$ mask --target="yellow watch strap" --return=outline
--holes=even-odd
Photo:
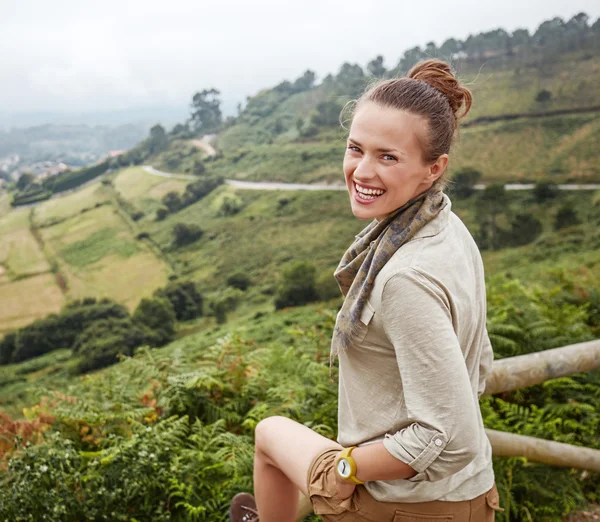
[[[353,447],[344,448],[340,454],[337,460],[344,458],[350,463],[351,473],[349,477],[345,478],[345,480],[350,482],[354,484],[361,485],[365,483],[361,481],[356,477],[357,468],[356,463],[351,454],[353,450],[357,448],[357,446],[351,446]]]

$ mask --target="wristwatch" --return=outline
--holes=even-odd
[[[355,461],[351,456],[352,451],[358,446],[352,446],[354,447],[344,448],[336,460],[335,465],[338,476],[350,483],[359,485],[365,483],[356,478],[357,467]]]

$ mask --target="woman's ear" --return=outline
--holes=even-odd
[[[426,176],[426,181],[433,183],[443,174],[447,166],[449,159],[448,154],[441,154],[438,158],[434,163],[430,165],[429,169],[429,173],[427,177]]]

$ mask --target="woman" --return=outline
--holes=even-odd
[[[486,330],[486,301],[482,258],[468,230],[451,210],[451,202],[442,191],[452,140],[458,129],[458,119],[470,111],[471,93],[458,82],[447,64],[436,59],[418,63],[405,78],[380,81],[361,96],[354,109],[343,167],[353,215],[372,221],[359,235],[344,255],[334,275],[345,297],[334,328],[331,355],[339,359],[338,444],[283,416],[267,418],[257,425],[254,471],[255,498],[245,493],[234,497],[230,513],[231,521],[290,522],[296,519],[299,490],[311,500],[315,512],[326,521],[416,522],[451,520],[455,522],[490,522],[499,508],[491,457],[491,447],[485,433],[478,401],[494,358]]]

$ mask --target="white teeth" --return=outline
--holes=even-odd
[[[373,199],[381,195],[385,192],[384,190],[365,188],[355,183],[355,187],[358,192],[366,199]],[[368,196],[370,197],[365,197]]]

